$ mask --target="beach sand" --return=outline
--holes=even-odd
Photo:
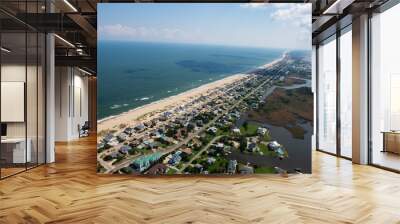
[[[250,74],[236,74],[220,80],[215,81],[173,96],[148,104],[118,115],[109,117],[105,119],[98,121],[97,134],[101,135],[108,131],[113,130],[120,130],[119,125],[129,126],[133,126],[146,121],[150,120],[165,111],[188,102],[192,99],[206,93],[211,90],[240,80],[245,78]],[[281,61],[288,57],[288,53],[286,51],[281,57],[271,62],[259,67],[264,69],[277,65]]]
[[[249,75],[243,74],[236,74],[220,80],[215,81],[187,91],[174,96],[169,97],[143,106],[115,116],[109,117],[98,122],[97,132],[100,133],[114,129],[116,131],[121,124],[131,126],[136,125],[140,123],[151,119],[158,115],[166,110],[170,109],[188,102],[192,99],[206,93],[211,90],[240,80],[244,78]]]

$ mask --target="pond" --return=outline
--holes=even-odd
[[[269,167],[274,167],[276,166],[286,170],[289,172],[294,172],[295,169],[299,169],[303,173],[311,173],[311,145],[312,131],[313,129],[311,123],[302,120],[298,120],[298,125],[302,127],[305,130],[304,139],[294,138],[290,132],[286,128],[277,126],[271,125],[267,123],[260,123],[249,120],[246,115],[237,121],[236,125],[240,127],[246,119],[248,123],[258,124],[257,125],[268,128],[272,139],[277,141],[284,146],[284,147],[288,152],[289,157],[285,159],[281,160],[277,158],[273,158],[259,155],[247,154],[242,153],[239,151],[234,151],[230,154],[228,156],[229,159],[236,159],[238,162],[245,163],[249,162],[250,164],[255,165]]]

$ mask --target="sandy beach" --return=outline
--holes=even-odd
[[[287,56],[288,58],[288,52],[285,52],[281,55],[283,56],[269,63],[259,67],[259,68],[264,69],[270,67],[271,67],[277,64],[282,60],[284,60]]]
[[[98,123],[98,133],[103,132],[101,131],[116,129],[120,124],[133,125],[137,124],[144,121],[149,120],[157,115],[161,112],[166,110],[183,104],[194,98],[206,93],[209,91],[222,86],[235,82],[244,78],[248,75],[245,74],[236,74],[220,80],[215,81],[173,96],[136,108],[124,113],[101,120]]]
[[[110,130],[114,129],[115,130],[119,129],[118,126],[122,124],[126,125],[133,126],[146,121],[150,120],[166,110],[170,109],[188,102],[192,99],[206,93],[211,90],[240,80],[245,78],[249,74],[237,74],[215,81],[173,96],[139,107],[123,113],[119,115],[113,116],[98,121],[97,133],[101,133]],[[271,67],[275,65],[279,62],[287,57],[286,51],[281,57],[271,62],[259,67],[260,68],[266,68]]]

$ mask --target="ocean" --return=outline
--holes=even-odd
[[[207,45],[162,43],[107,41],[98,41],[98,101],[97,116],[99,120],[111,116],[119,114],[164,98],[178,94],[197,87],[234,74],[245,72],[270,62],[282,56],[283,49],[274,49]]]

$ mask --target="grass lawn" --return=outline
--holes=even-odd
[[[266,156],[276,156],[276,153],[273,151],[269,151],[267,147],[267,145],[263,144],[259,144],[258,147],[259,147],[261,152],[263,152],[263,155]]]
[[[169,146],[169,144],[158,142],[160,141],[155,141],[155,142],[158,146],[160,148],[165,148]]]
[[[143,155],[150,152],[151,150],[152,149],[143,148],[136,150]]]
[[[205,145],[209,143],[216,135],[211,135],[213,134],[206,133],[206,134],[203,140],[202,141],[203,145]]]
[[[175,167],[179,169],[181,169],[183,165],[183,163],[181,162],[179,163],[175,166]]]
[[[124,159],[126,157],[122,156],[120,156],[116,158],[115,161],[112,162],[112,165],[114,165],[118,163]]]
[[[244,126],[240,127],[240,130],[242,134],[249,136],[253,136],[257,135],[257,129],[259,126],[255,124],[249,123],[248,123],[246,129]]]
[[[272,139],[271,138],[269,134],[270,133],[266,133],[262,138],[262,141],[268,142]]]
[[[275,169],[272,167],[259,167],[255,169],[255,173],[261,174],[272,173],[276,173]]]
[[[228,164],[228,160],[224,159],[226,158],[221,158],[217,157],[215,162],[208,167],[209,174],[210,173],[222,173],[226,168]]]
[[[166,173],[166,174],[171,175],[176,173],[177,171],[174,169],[169,168],[167,172]]]
[[[221,130],[223,129],[218,129],[216,135],[217,136],[225,135],[229,134],[229,130],[227,131]]]
[[[120,169],[121,172],[127,174],[131,174],[133,172],[132,168],[128,167],[124,167]]]

